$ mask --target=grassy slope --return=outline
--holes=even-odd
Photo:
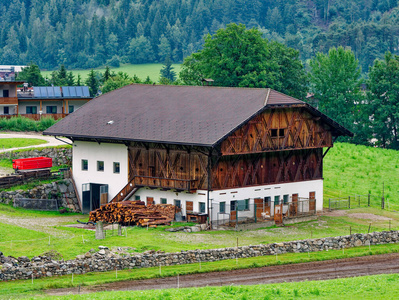
[[[11,148],[24,147],[36,145],[46,144],[48,142],[45,140],[33,138],[0,138],[0,149],[7,149]]]
[[[143,80],[148,76],[154,81],[158,82],[160,75],[160,71],[163,65],[164,64],[126,64],[121,66],[118,68],[111,68],[111,71],[118,72],[125,72],[131,76],[136,75]],[[90,70],[67,70],[72,71],[75,76],[75,80],[79,74],[83,80],[85,80]],[[174,70],[177,74],[179,73],[181,66],[180,64],[173,64]],[[52,71],[42,71],[42,75],[50,78]],[[99,68],[94,70],[100,72],[104,74],[105,68]]]
[[[381,198],[382,195],[383,183],[385,196],[388,200],[391,209],[399,209],[399,188],[398,184],[399,172],[399,152],[394,150],[389,150],[363,146],[358,146],[346,143],[336,143],[333,148],[329,151],[324,160],[324,198],[325,202],[324,206],[328,206],[328,198],[355,196],[355,194],[364,195],[370,193]]]

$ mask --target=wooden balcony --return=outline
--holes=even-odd
[[[119,202],[125,200],[130,197],[141,187],[157,188],[168,189],[174,189],[180,191],[188,191],[193,192],[198,189],[198,180],[189,180],[168,178],[164,178],[143,176],[135,176],[110,202]]]
[[[56,120],[62,119],[63,118],[69,114],[64,114],[60,113],[58,114],[41,114],[43,115],[37,114],[18,114],[0,115],[0,118],[5,118],[9,119],[13,117],[17,117],[20,116],[31,119],[37,121],[41,119],[42,118],[46,118],[51,117]]]
[[[0,97],[0,104],[3,105],[18,105],[18,98],[16,97]]]

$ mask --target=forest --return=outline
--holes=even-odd
[[[366,73],[376,58],[383,58],[386,51],[398,55],[399,9],[397,0],[235,0],[51,0],[47,1],[33,0],[12,0],[0,2],[2,17],[0,21],[0,60],[2,64],[25,64],[33,61],[43,69],[56,69],[63,63],[68,69],[79,68],[87,69],[105,65],[116,67],[123,63],[142,63],[163,62],[169,54],[173,62],[182,62],[184,58],[201,49],[207,33],[213,34],[230,23],[242,23],[248,28],[257,27],[266,39],[279,42],[298,50],[302,61],[306,61],[314,57],[317,52],[327,53],[330,48],[339,46],[350,47],[359,61],[363,73]]]

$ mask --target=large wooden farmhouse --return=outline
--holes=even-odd
[[[273,207],[281,203],[299,202],[303,199],[310,200],[305,209],[321,210],[323,201],[323,158],[337,136],[352,136],[352,133],[304,102],[270,89],[237,88],[186,86],[130,85],[94,99],[47,130],[44,134],[67,137],[73,143],[73,174],[84,211],[90,211],[107,202],[131,199],[140,199],[149,203],[169,203],[181,207],[182,215],[205,214],[212,220],[229,218],[238,210],[252,215],[254,206],[268,208],[268,213],[273,214]]]

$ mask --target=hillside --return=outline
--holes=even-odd
[[[26,64],[31,61],[35,62],[42,68],[53,69],[64,63],[68,68],[94,68],[105,64],[115,67],[122,63],[147,63],[162,62],[169,53],[175,63],[181,62],[184,57],[201,48],[204,34],[211,33],[231,22],[243,23],[250,27],[260,27],[266,38],[280,41],[291,47],[300,50],[302,60],[310,59],[317,51],[326,51],[333,46],[349,46],[354,50],[365,72],[374,60],[388,50],[397,54],[398,50],[399,13],[398,0],[328,0],[291,0],[283,1],[265,0],[144,0],[140,1],[126,0],[54,0],[48,1],[26,0],[0,1],[0,8],[2,12],[0,36],[0,61],[4,64]]]

